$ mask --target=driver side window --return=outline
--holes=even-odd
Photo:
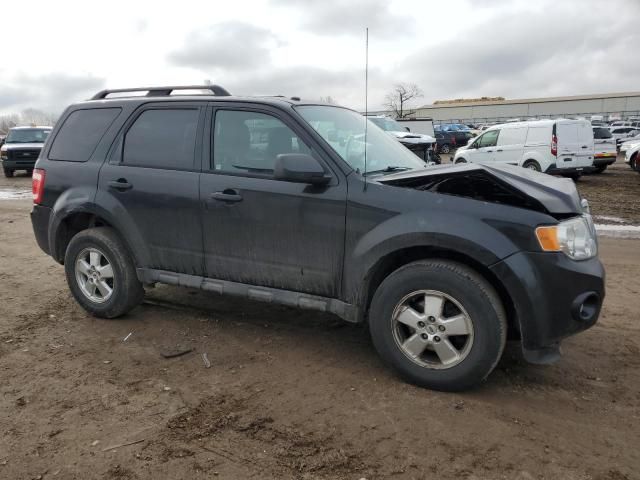
[[[478,148],[491,147],[496,146],[500,130],[490,130],[483,134],[476,142]]]

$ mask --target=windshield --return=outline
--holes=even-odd
[[[344,108],[327,106],[301,106],[295,108],[302,116],[330,145],[337,154],[353,168],[364,173],[364,159],[365,145],[364,141],[365,125],[367,123],[367,172],[386,173],[392,171],[422,169],[427,166],[422,160],[392,137],[371,122],[367,122],[366,118],[356,112]]]
[[[405,127],[395,120],[390,118],[372,117],[368,117],[370,121],[385,131],[394,131],[399,132],[406,131]]]
[[[22,129],[11,129],[7,135],[5,143],[9,144],[12,143],[44,143],[51,130],[49,129],[32,128],[26,129],[20,128]]]

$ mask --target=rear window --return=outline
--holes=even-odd
[[[135,121],[125,136],[122,160],[124,164],[146,167],[151,167],[169,169],[193,169],[197,125],[199,116],[199,109],[193,109],[156,109],[144,111]]]
[[[55,138],[49,153],[49,159],[66,161],[85,162],[89,159],[108,128],[119,114],[121,110],[120,108],[105,108],[101,109],[86,109],[74,111],[67,117]]]
[[[599,127],[598,128],[594,128],[593,131],[594,139],[605,139],[612,138],[612,135],[608,128]]]
[[[499,136],[498,145],[524,145],[527,134],[527,127],[519,127],[517,128],[504,128]]]

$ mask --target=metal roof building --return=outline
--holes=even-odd
[[[418,107],[411,116],[417,118],[428,117],[436,121],[491,121],[515,118],[525,119],[530,118],[546,118],[564,116],[582,116],[601,115],[606,118],[610,116],[624,118],[632,116],[640,116],[640,92],[617,93],[556,97],[491,101],[455,102]]]

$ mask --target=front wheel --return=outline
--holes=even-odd
[[[65,256],[65,271],[69,287],[77,302],[92,315],[105,318],[113,318],[123,315],[140,303],[144,294],[143,287],[137,277],[134,263],[126,247],[113,229],[106,227],[98,227],[81,231],[72,238],[67,248]]]
[[[454,164],[461,164],[468,163],[466,159],[462,157],[458,157],[460,158],[455,159]]]
[[[14,176],[14,171],[10,169],[6,169],[6,168],[2,170],[4,170],[4,174],[6,178],[10,178]]]
[[[502,354],[506,339],[506,316],[500,299],[490,284],[474,271],[459,263],[439,260],[430,260],[411,263],[395,271],[384,280],[375,293],[370,310],[369,318],[372,340],[379,355],[408,381],[427,388],[445,391],[459,391],[473,387],[485,379],[494,368]]]

